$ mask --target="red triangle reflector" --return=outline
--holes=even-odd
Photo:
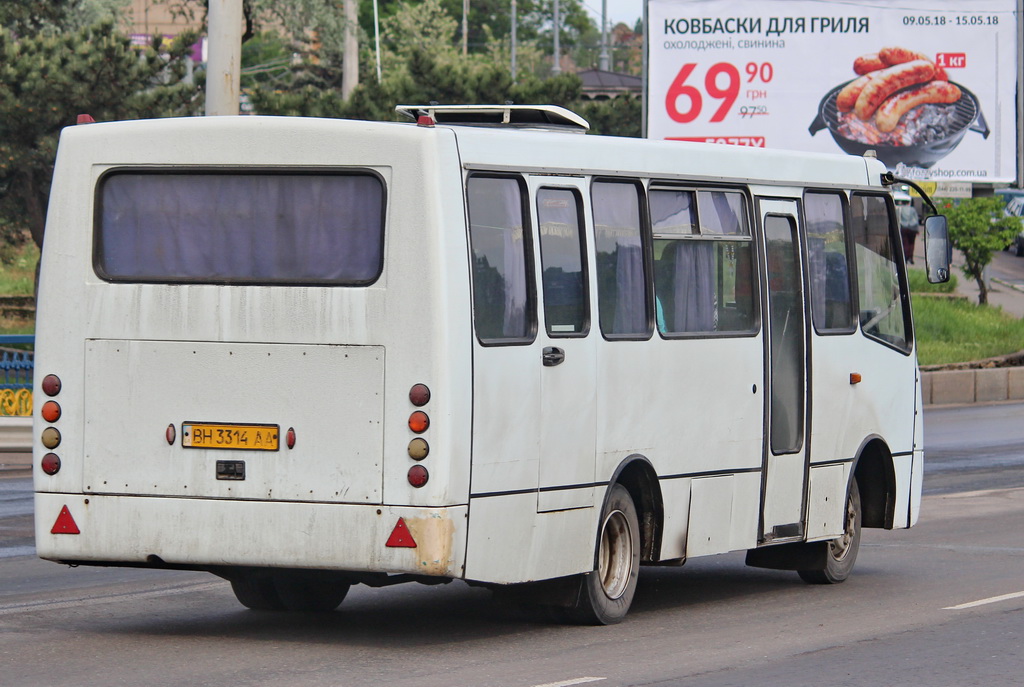
[[[386,543],[386,547],[397,547],[416,548],[417,545],[406,525],[403,518],[399,518],[398,521]]]
[[[51,530],[51,534],[80,534],[80,531],[69,511],[68,507],[64,504]]]

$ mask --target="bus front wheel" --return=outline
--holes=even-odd
[[[597,547],[597,565],[595,570],[581,577],[579,591],[570,613],[575,621],[591,624],[605,625],[620,622],[628,611],[633,599],[637,583],[640,555],[640,541],[637,511],[629,493],[622,485],[616,484],[611,487],[603,508]]]
[[[844,581],[852,571],[858,554],[861,535],[861,500],[855,477],[851,482],[846,505],[844,533],[839,537],[828,542],[825,554],[825,567],[821,569],[797,570],[803,581],[814,584],[832,584]]]

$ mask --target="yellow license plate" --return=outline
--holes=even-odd
[[[208,423],[186,422],[182,424],[182,446],[188,448],[278,451],[279,447],[279,426],[263,424]]]

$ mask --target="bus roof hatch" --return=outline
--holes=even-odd
[[[586,133],[590,127],[587,121],[575,113],[563,107],[548,105],[508,105],[397,105],[396,111],[416,121],[420,115],[429,116],[436,124],[471,126],[507,127],[566,132]]]

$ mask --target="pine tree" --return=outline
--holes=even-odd
[[[97,121],[105,121],[189,114],[196,108],[197,87],[187,82],[185,58],[196,35],[182,35],[170,45],[131,46],[130,39],[116,30],[111,20],[76,31],[57,32],[51,24],[34,34],[19,36],[7,30],[0,31],[0,228],[8,242],[29,233],[37,245],[42,245],[46,211],[59,132],[65,126],[75,124],[78,114],[90,114]]]

